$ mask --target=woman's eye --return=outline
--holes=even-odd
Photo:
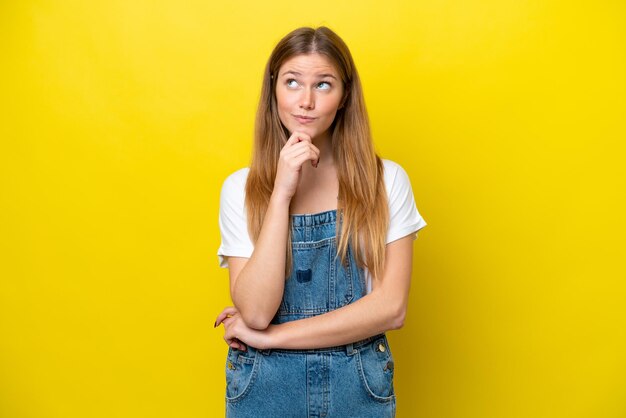
[[[331,84],[328,82],[324,81],[318,83],[318,87],[321,86],[323,86],[319,88],[322,90],[327,90],[331,88]],[[297,87],[298,84],[296,80],[294,79],[288,79],[286,83],[287,86],[293,88],[293,87]]]

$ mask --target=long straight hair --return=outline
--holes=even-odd
[[[348,47],[340,37],[329,28],[323,26],[318,28],[302,27],[291,32],[279,41],[272,52],[265,68],[261,93],[255,123],[255,137],[252,158],[246,184],[246,207],[249,233],[254,243],[258,239],[273,189],[280,152],[290,135],[279,119],[275,90],[278,72],[283,62],[296,55],[318,53],[329,58],[340,74],[344,87],[344,95],[331,127],[331,139],[339,186],[337,217],[339,226],[336,230],[337,254],[345,266],[349,246],[358,266],[367,268],[375,281],[379,279],[384,267],[386,237],[389,220],[388,202],[384,181],[384,166],[373,145],[368,117],[359,76]],[[286,253],[286,278],[292,274],[292,241],[290,216]]]

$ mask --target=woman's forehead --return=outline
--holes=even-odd
[[[291,57],[282,64],[279,71],[280,75],[281,75],[287,72],[291,72],[297,75],[314,75],[331,74],[337,76],[338,73],[332,61],[327,57],[321,54],[313,53],[311,54],[302,54]]]

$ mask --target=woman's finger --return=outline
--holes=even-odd
[[[319,156],[320,152],[319,148],[314,145],[310,137],[306,137],[309,139],[304,140],[297,144],[292,147],[292,152],[285,155],[288,157],[292,157],[300,155],[304,152],[311,150],[315,153],[317,157],[316,157],[315,161],[311,161],[312,165],[316,167],[319,162]],[[299,150],[296,153],[295,150]]]
[[[229,316],[221,321],[225,328],[227,328],[229,327],[231,322],[234,321],[234,316]]]
[[[236,339],[226,339],[226,338],[224,339],[228,346],[239,349],[239,345]]]
[[[308,146],[303,146],[305,147],[299,147],[297,148],[295,147],[288,153],[284,156],[285,160],[291,160],[305,153],[309,153],[312,149]]]
[[[314,152],[314,151],[310,149],[305,152],[299,155],[293,159],[294,163],[298,166],[302,166],[307,160],[311,160],[311,163],[315,166],[316,166],[319,159],[319,155]]]
[[[215,323],[214,328],[218,326],[222,321],[228,317],[228,315],[233,315],[238,313],[238,311],[235,307],[231,307],[229,306],[224,309],[217,317]]]
[[[299,166],[307,160],[311,159],[311,165],[316,166],[319,161],[319,156],[320,152],[318,148],[313,145],[309,143],[301,143],[294,147],[285,154],[283,158],[287,161],[292,161],[297,159],[303,155],[308,155],[304,160],[299,160],[300,162]],[[300,144],[304,145],[301,147],[299,146]],[[308,158],[309,155],[311,158]]]
[[[223,338],[230,347],[244,351],[248,350],[245,344],[232,335],[233,331],[229,329],[230,323],[236,320],[235,316],[240,314],[236,311],[233,316],[229,316],[219,320],[224,324],[225,332]],[[232,309],[225,308],[225,311],[232,312]]]
[[[284,143],[283,149],[287,149],[294,145],[299,143],[300,141],[300,139],[296,132],[294,132],[288,139],[285,144]]]
[[[229,345],[233,348],[235,348],[242,351],[246,351],[246,345],[238,339],[237,338],[233,338],[231,341],[231,343]]]
[[[301,141],[306,141],[311,142],[311,139],[309,135],[302,132],[294,131],[283,147],[283,149],[288,148],[294,145],[299,143]]]
[[[303,132],[301,132],[295,131],[294,134],[300,141],[306,141],[310,143],[312,143],[312,139],[311,136]]]
[[[231,332],[227,330],[224,335],[223,338],[227,344],[233,348],[240,349],[238,350],[246,351],[246,345],[237,338],[233,336]]]
[[[294,152],[308,149],[312,149],[316,152],[320,152],[319,148],[314,145],[313,143],[306,141],[302,141],[297,144],[294,145],[288,150],[284,153],[284,156],[287,157],[293,154]]]

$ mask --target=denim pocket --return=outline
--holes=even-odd
[[[359,369],[359,374],[365,389],[370,397],[380,402],[387,402],[391,401],[395,398],[395,394],[393,385],[394,369],[394,360],[389,347],[386,336],[382,336],[363,346],[357,352],[357,362]]]
[[[247,351],[242,351],[229,347],[225,368],[226,374],[226,402],[235,402],[244,398],[246,394],[250,391],[253,384],[256,379],[259,357],[257,351],[249,345]]]

